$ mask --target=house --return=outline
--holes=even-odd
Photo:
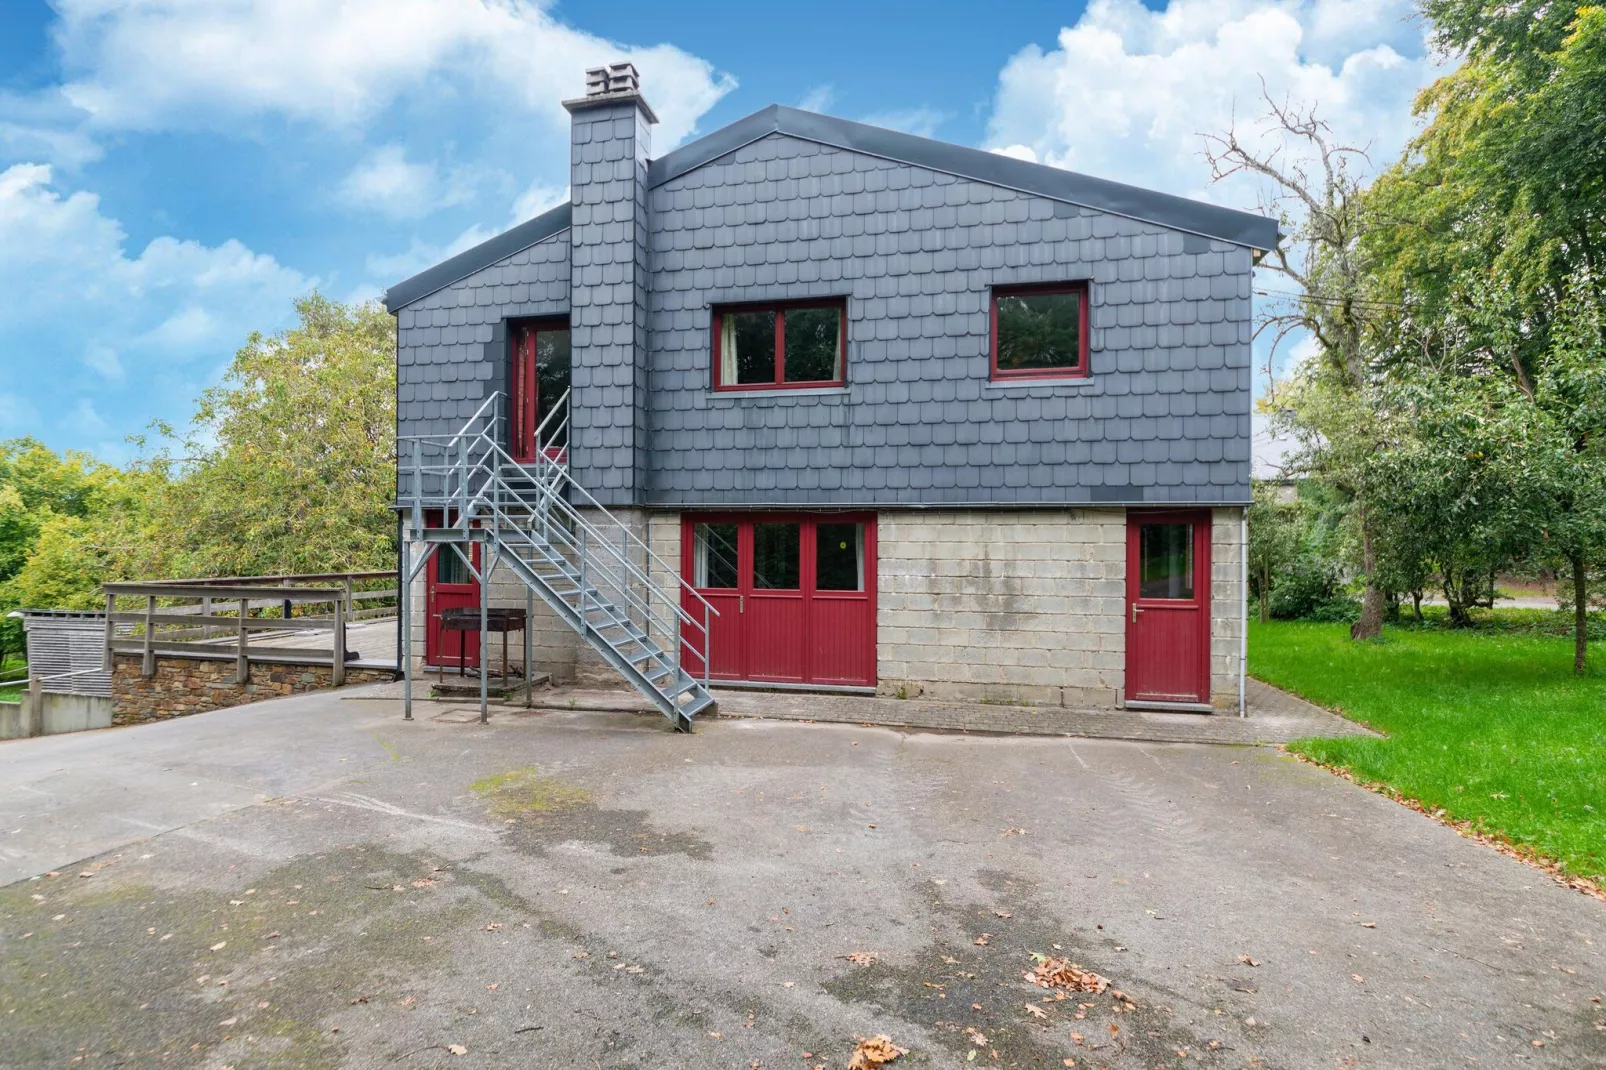
[[[1279,237],[1269,218],[777,105],[654,158],[653,113],[629,64],[588,72],[588,95],[572,100],[571,201],[389,288],[385,303],[397,317],[403,571],[421,570],[408,604],[413,662],[454,667],[479,655],[438,625],[441,608],[481,604],[476,577],[486,562],[489,606],[528,606],[535,667],[565,680],[618,671],[639,687],[704,695],[693,680],[1075,707],[1237,708],[1243,675],[1244,509],[1250,501],[1251,269]]]

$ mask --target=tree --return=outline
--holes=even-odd
[[[203,394],[180,459],[168,454],[158,462],[175,475],[180,491],[168,497],[161,519],[182,548],[178,561],[192,575],[240,575],[392,568],[396,546],[392,504],[395,475],[395,323],[376,302],[347,307],[315,293],[296,302],[299,325],[268,339],[254,333],[236,355],[221,384]]]
[[[1269,621],[1272,589],[1276,580],[1297,558],[1300,548],[1300,511],[1297,501],[1285,501],[1280,497],[1281,485],[1257,481],[1252,488],[1253,502],[1248,515],[1249,541],[1248,549],[1251,595],[1257,599],[1260,622]]]
[[[1205,151],[1217,182],[1242,174],[1269,181],[1272,191],[1265,207],[1279,216],[1291,240],[1270,253],[1264,265],[1296,286],[1296,292],[1267,295],[1276,298],[1263,313],[1260,329],[1273,332],[1272,354],[1288,335],[1304,331],[1318,343],[1321,361],[1306,372],[1312,383],[1305,396],[1316,399],[1315,388],[1327,396],[1303,415],[1334,415],[1340,422],[1308,425],[1307,444],[1325,443],[1319,451],[1324,463],[1311,473],[1330,481],[1349,497],[1357,511],[1361,536],[1362,614],[1351,629],[1354,638],[1374,638],[1381,632],[1385,597],[1375,581],[1376,561],[1368,509],[1367,459],[1372,449],[1366,438],[1371,409],[1362,399],[1370,379],[1369,332],[1379,306],[1368,296],[1369,282],[1362,244],[1371,226],[1360,182],[1351,170],[1365,150],[1337,141],[1330,126],[1310,110],[1279,103],[1267,96],[1270,147],[1250,145],[1233,126],[1220,135],[1205,135]],[[1296,413],[1273,398],[1273,407]],[[1338,448],[1341,438],[1357,448]]]

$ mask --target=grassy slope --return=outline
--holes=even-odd
[[[1363,780],[1384,782],[1404,794],[1562,862],[1571,873],[1598,879],[1606,875],[1606,672],[1577,678],[1571,674],[1571,643],[1564,639],[1515,630],[1503,632],[1389,628],[1380,643],[1351,644],[1344,625],[1254,622],[1250,634],[1250,673],[1389,734],[1387,739],[1318,739],[1299,741],[1293,749],[1316,760],[1348,769]]]

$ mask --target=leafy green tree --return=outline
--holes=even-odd
[[[1260,621],[1265,622],[1270,619],[1271,596],[1275,582],[1293,563],[1300,551],[1300,510],[1297,500],[1284,500],[1282,485],[1257,481],[1253,487],[1253,502],[1248,515],[1250,593],[1257,601]]]
[[[1364,399],[1375,373],[1372,334],[1379,307],[1371,297],[1365,242],[1374,224],[1356,167],[1365,152],[1336,140],[1330,125],[1317,117],[1315,109],[1281,104],[1267,96],[1269,139],[1245,140],[1236,129],[1205,137],[1205,152],[1217,181],[1243,175],[1268,183],[1272,192],[1264,208],[1277,214],[1288,237],[1260,263],[1295,287],[1292,292],[1269,292],[1258,330],[1272,332],[1272,359],[1284,337],[1302,331],[1317,342],[1320,357],[1302,370],[1304,406],[1279,402],[1274,385],[1272,405],[1306,421],[1306,460],[1321,459],[1320,467],[1305,467],[1304,474],[1328,481],[1346,497],[1358,520],[1362,610],[1351,629],[1353,639],[1375,638],[1380,634],[1385,610],[1384,593],[1374,577],[1377,567],[1370,510],[1369,459],[1373,449],[1372,408]]]
[[[178,548],[175,561],[188,574],[218,576],[376,569],[394,565],[395,525],[389,507],[395,493],[395,323],[376,302],[347,307],[315,293],[296,302],[299,324],[271,338],[253,334],[238,352],[220,385],[203,393],[180,460],[169,454],[160,461],[174,475],[175,491],[163,506],[162,521]]]

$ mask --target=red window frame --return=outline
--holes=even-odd
[[[724,305],[711,309],[712,345],[712,376],[713,390],[721,392],[739,392],[839,387],[845,385],[847,357],[847,298],[832,298]],[[815,309],[833,308],[839,312],[839,338],[841,375],[829,380],[785,381],[784,349],[785,312],[790,309]],[[724,317],[729,313],[776,312],[774,367],[774,381],[765,383],[723,383],[722,378],[722,346]]]
[[[989,303],[990,313],[990,378],[995,381],[1082,379],[1089,377],[1089,329],[1090,285],[1085,281],[993,287]],[[1079,299],[1079,313],[1078,361],[1074,368],[1058,369],[1000,369],[998,362],[998,297],[1021,296],[1035,294],[1076,294]]]

